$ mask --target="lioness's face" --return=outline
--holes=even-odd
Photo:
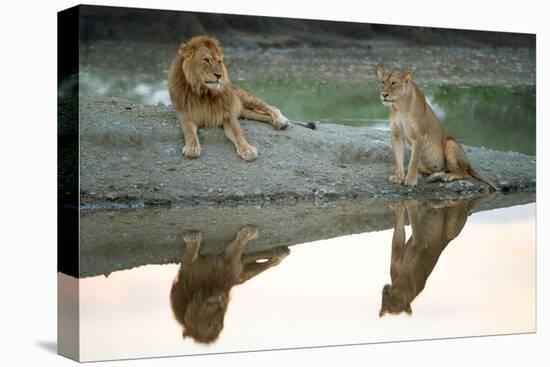
[[[410,85],[412,74],[410,71],[405,72],[395,71],[389,73],[385,73],[383,68],[379,67],[377,71],[380,84],[380,99],[385,106],[388,106],[400,100],[403,96],[407,94]]]
[[[224,88],[228,80],[227,73],[223,60],[223,54],[220,48],[211,44],[204,44],[185,52],[186,54],[182,67],[188,81],[201,89],[205,87],[212,91],[220,90]]]
[[[399,289],[395,289],[390,285],[388,284],[384,286],[382,293],[382,304],[381,309],[379,315],[380,317],[387,313],[394,314],[398,314],[404,312],[411,315],[412,311],[410,305],[410,304],[403,293]]]

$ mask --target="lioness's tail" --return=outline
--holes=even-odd
[[[469,175],[487,184],[493,189],[496,191],[499,191],[499,188],[490,180],[478,172],[470,165],[469,166],[467,172]]]

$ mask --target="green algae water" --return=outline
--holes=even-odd
[[[374,56],[362,53],[343,60],[330,49],[273,51],[261,58],[249,51],[233,50],[226,51],[226,61],[231,79],[257,96],[276,106],[289,118],[295,120],[389,129],[387,108],[380,103],[378,96],[379,90],[373,66],[365,64]],[[438,117],[454,137],[463,144],[503,151],[511,151],[532,155],[536,155],[536,97],[536,86],[528,80],[523,84],[518,80],[481,79],[469,84],[461,84],[459,80],[468,80],[465,75],[453,73],[453,81],[444,76],[448,70],[439,66],[440,70],[422,69],[425,77],[419,72],[412,77],[422,89]],[[114,44],[105,49],[92,45],[82,51],[83,60],[79,77],[80,93],[84,95],[123,98],[139,104],[170,104],[167,82],[168,66],[172,55],[168,46],[160,48],[158,53],[150,52],[137,59]],[[483,75],[490,73],[489,66],[484,66],[476,74]],[[242,52],[250,56],[242,59]],[[430,71],[440,77],[429,76]],[[268,65],[258,60],[271,61]],[[312,61],[305,67],[310,57]],[[139,52],[130,47],[133,53]]]

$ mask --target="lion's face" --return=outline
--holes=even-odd
[[[191,85],[198,91],[204,91],[209,90],[214,92],[223,90],[229,81],[226,69],[223,60],[223,52],[217,40],[204,36],[192,38],[188,43],[181,44],[179,52],[183,57],[182,68],[186,78]]]
[[[394,71],[387,74],[385,73],[383,68],[379,67],[377,70],[378,76],[380,83],[380,99],[384,105],[388,106],[400,100],[403,96],[407,94],[412,78],[412,73],[409,71],[404,72],[398,71]]]
[[[410,315],[412,312],[409,301],[404,293],[398,289],[393,288],[390,284],[386,284],[383,289],[382,294],[382,304],[381,309],[379,315],[381,317],[386,313],[394,314],[398,314],[404,312]]]
[[[209,295],[198,292],[190,302],[184,317],[184,328],[183,337],[192,337],[195,341],[203,343],[210,343],[216,340],[224,326],[224,319],[228,304],[228,295],[223,292],[217,292]]]

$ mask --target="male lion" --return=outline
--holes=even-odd
[[[198,255],[202,237],[199,231],[189,231],[185,233],[183,239],[186,244],[180,268],[171,288],[170,297],[172,310],[176,319],[183,327],[183,337],[190,336],[196,341],[205,344],[215,342],[224,326],[224,317],[228,306],[230,289],[235,285],[243,283],[269,268],[278,265],[290,252],[287,246],[283,246],[243,256],[243,250],[247,243],[258,237],[256,227],[248,225],[240,229],[234,241],[229,244],[223,254],[206,256]]]
[[[224,54],[217,40],[207,36],[198,36],[180,45],[179,51],[172,63],[169,74],[169,93],[180,120],[185,140],[185,145],[182,152],[187,158],[195,158],[200,156],[201,148],[197,134],[197,129],[202,127],[209,128],[223,128],[228,138],[235,146],[238,155],[246,161],[251,161],[257,158],[257,150],[245,140],[238,121],[239,117],[265,122],[279,129],[285,129],[288,125],[288,121],[277,108],[267,104],[236,85],[230,82],[223,58]]]
[[[397,184],[403,183],[408,186],[417,186],[417,172],[428,175],[430,181],[439,180],[447,181],[460,180],[469,175],[489,185],[496,190],[496,186],[488,179],[480,174],[472,168],[461,145],[450,135],[438,120],[419,87],[412,81],[412,72],[395,71],[385,74],[383,67],[378,67],[377,72],[380,83],[380,99],[384,105],[389,106],[392,143],[395,162],[395,172],[390,178],[391,182]],[[411,155],[409,161],[407,174],[405,177],[403,164],[404,150],[404,138],[411,145]]]
[[[381,318],[385,313],[396,314],[403,312],[412,314],[411,303],[423,289],[441,254],[448,244],[459,235],[466,223],[470,211],[479,204],[488,200],[491,196],[487,196],[464,201],[459,201],[448,203],[443,206],[428,204],[418,207],[415,201],[410,201],[394,205],[395,225],[393,234],[390,272],[391,276],[391,284],[387,284],[383,287],[382,296],[382,303],[379,315]],[[411,237],[406,241],[404,225],[404,212],[406,206],[412,231]]]

